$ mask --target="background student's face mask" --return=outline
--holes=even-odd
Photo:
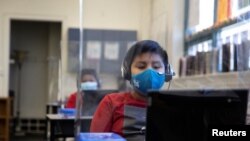
[[[165,80],[165,76],[163,72],[162,74],[152,69],[148,69],[138,74],[134,75],[132,75],[131,83],[137,92],[138,91],[140,94],[147,95],[147,91],[151,89],[153,90],[153,89],[157,90],[161,88],[163,85]]]
[[[87,81],[89,82],[82,82],[81,85],[81,90],[97,90],[98,86],[97,88],[97,82],[91,82]]]

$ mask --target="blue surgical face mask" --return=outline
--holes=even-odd
[[[97,87],[97,82],[91,82],[87,81],[89,82],[82,82],[81,85],[81,90],[97,90],[98,86]]]
[[[141,94],[146,95],[148,90],[156,90],[160,89],[163,85],[165,80],[165,76],[164,73],[160,73],[152,69],[148,69],[138,74],[134,75],[132,75],[131,83],[135,89],[137,91]]]

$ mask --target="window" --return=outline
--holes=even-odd
[[[214,0],[189,0],[188,14],[188,29],[187,29],[188,34],[192,34],[196,32],[198,32],[209,27],[213,25],[214,21]]]
[[[232,17],[236,17],[248,11],[250,11],[250,0],[231,0],[232,10]]]

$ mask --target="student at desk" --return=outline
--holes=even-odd
[[[100,83],[95,70],[93,69],[83,69],[81,73],[81,90],[96,90],[100,88]],[[71,94],[66,103],[65,108],[75,108],[76,104],[76,100],[77,92],[75,92]]]
[[[131,47],[127,53],[124,59],[122,66],[122,74],[123,78],[129,81],[133,87],[133,90],[129,92],[115,93],[106,95],[102,100],[97,109],[92,120],[90,131],[93,132],[113,132],[118,134],[124,137],[129,141],[144,141],[145,139],[144,135],[146,118],[147,90],[152,89],[160,89],[163,85],[165,81],[167,82],[171,80],[173,74],[169,65],[167,53],[163,49],[157,42],[150,40],[144,40],[138,42]]]

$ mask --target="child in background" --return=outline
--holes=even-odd
[[[81,73],[81,90],[96,90],[100,88],[100,85],[99,80],[96,73],[94,69],[83,69]],[[65,108],[75,108],[76,106],[76,100],[77,92],[75,92],[71,94],[67,101],[65,105]]]

